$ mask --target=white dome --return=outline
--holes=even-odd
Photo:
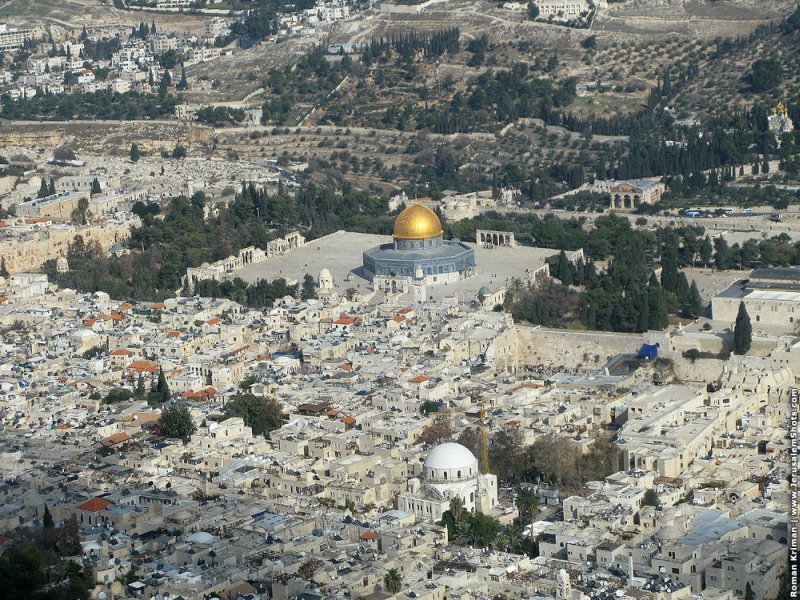
[[[320,279],[325,278],[331,278],[331,274],[330,271],[326,268],[324,268],[320,270],[319,277]]]
[[[449,442],[437,446],[429,453],[424,462],[425,469],[440,469],[444,470],[461,469],[465,469],[475,465],[477,460],[468,448],[460,444]]]

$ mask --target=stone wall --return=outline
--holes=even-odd
[[[23,272],[36,272],[41,270],[42,263],[48,260],[66,256],[69,245],[76,235],[81,235],[87,244],[99,243],[105,252],[112,246],[128,238],[132,226],[140,224],[137,219],[123,223],[109,223],[95,224],[83,227],[53,227],[18,238],[8,238],[0,241],[0,258],[5,259],[7,269],[11,274]]]
[[[513,335],[502,335],[495,339],[491,353],[498,368],[513,369],[519,367],[541,365],[548,369],[564,368],[569,370],[588,369],[599,369],[612,357],[622,353],[636,353],[645,342],[649,342],[652,335],[609,333],[593,331],[575,331],[516,324],[512,330]]]

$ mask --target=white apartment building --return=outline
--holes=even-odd
[[[151,49],[154,54],[161,54],[172,50],[176,50],[178,46],[178,42],[177,38],[161,35],[151,37]]]
[[[23,29],[9,28],[5,23],[0,23],[0,50],[4,51],[16,49],[21,47],[27,39],[33,38],[33,31],[29,29]]]

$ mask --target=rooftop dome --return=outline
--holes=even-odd
[[[443,232],[441,222],[435,212],[425,206],[418,204],[413,204],[402,211],[398,216],[395,221],[393,234],[395,238],[406,239],[426,239],[441,236]]]
[[[437,446],[430,451],[424,462],[424,467],[428,469],[465,469],[476,465],[477,460],[468,448],[462,445],[457,443],[448,442]]]

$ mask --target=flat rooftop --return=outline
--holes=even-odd
[[[372,290],[371,282],[365,277],[362,264],[362,254],[365,250],[392,242],[391,236],[338,231],[332,234],[307,242],[304,247],[295,249],[284,255],[270,258],[258,263],[249,264],[234,271],[233,275],[252,283],[261,279],[272,280],[279,278],[300,282],[306,273],[318,280],[320,269],[327,268],[332,275],[335,289],[342,294],[351,287],[364,294]],[[558,254],[559,250],[522,246],[485,248],[479,244],[464,243],[475,251],[476,275],[463,281],[427,286],[427,294],[437,300],[456,295],[461,300],[469,301],[476,298],[481,287],[485,286],[493,291],[510,284],[512,279],[525,277],[545,264],[548,257]]]

